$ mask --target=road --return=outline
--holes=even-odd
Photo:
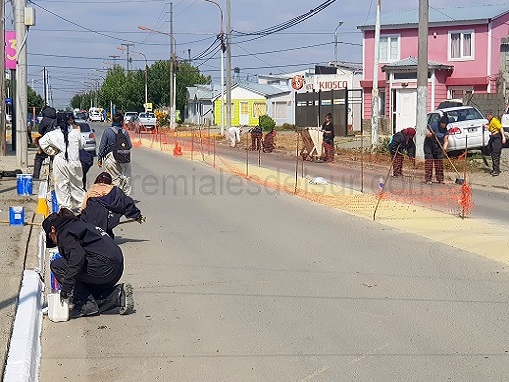
[[[59,323],[44,322],[41,381],[197,381],[278,381],[506,381],[509,368],[509,330],[507,315],[509,273],[502,264],[452,247],[359,218],[216,171],[212,168],[139,147],[133,152],[134,196],[148,220],[144,225],[130,224],[116,230],[117,239],[126,257],[125,281],[134,284],[137,312],[129,316],[105,315]]]

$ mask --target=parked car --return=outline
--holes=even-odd
[[[141,125],[143,125],[146,129],[150,130],[154,129],[157,123],[157,120],[155,114],[150,112],[145,112],[147,113],[140,113],[138,117],[138,119]]]
[[[437,109],[441,109],[455,107],[463,106],[463,100],[461,99],[448,99],[439,103]]]
[[[79,125],[81,133],[85,140],[86,141],[84,149],[89,152],[95,156],[96,156],[96,141],[95,130],[91,128],[89,124],[85,122],[75,122]]]
[[[87,118],[86,114],[83,112],[75,112],[74,114],[75,122],[86,122]]]
[[[506,143],[505,147],[509,147],[509,106],[505,113],[501,116],[501,123],[504,130],[504,132],[506,139]]]
[[[126,112],[124,116],[124,123],[134,122],[136,121],[138,117],[138,113],[136,112]]]
[[[441,109],[428,113],[428,126],[438,122],[445,113],[450,121],[447,127],[449,132],[448,145],[447,151],[456,151],[468,149],[479,149],[486,151],[489,138],[489,132],[484,129],[483,125],[488,123],[479,110],[472,106],[460,106]]]

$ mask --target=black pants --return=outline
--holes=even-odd
[[[104,263],[103,265],[87,268],[76,276],[76,281],[73,293],[73,302],[77,305],[82,305],[86,303],[98,304],[100,311],[104,311],[112,309],[120,305],[120,298],[119,289],[116,285],[123,273],[123,263]],[[63,258],[58,258],[51,262],[50,267],[57,280],[61,283],[64,279],[67,268],[67,260]],[[105,300],[108,300],[107,304],[108,309],[105,309]]]
[[[491,135],[488,143],[488,147],[491,155],[492,161],[492,166],[493,168],[492,173],[500,173],[500,159],[502,148],[502,143],[500,134],[497,133],[496,135]]]
[[[444,157],[443,151],[439,144],[434,138],[426,137],[424,143],[425,170],[425,180],[428,182],[432,180],[433,168],[435,169],[435,175],[438,182],[444,182],[443,156]]]
[[[48,156],[47,154],[42,151],[42,149],[39,149],[36,154],[35,157],[34,162],[33,179],[39,179],[40,175],[41,168],[44,161]]]

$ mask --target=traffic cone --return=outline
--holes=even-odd
[[[178,142],[177,140],[175,146],[173,150],[173,155],[177,156],[181,156],[183,155],[182,152],[181,148],[178,143]]]

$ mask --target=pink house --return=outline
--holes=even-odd
[[[472,93],[493,93],[497,91],[497,82],[500,76],[501,58],[501,40],[509,35],[509,5],[481,5],[461,8],[429,9],[428,60],[428,111],[434,110],[441,101],[450,98],[461,98]],[[418,21],[419,15],[416,9],[382,14],[379,50],[379,81],[378,85],[381,101],[380,115],[388,120],[390,128],[395,132],[416,124],[417,90]],[[364,95],[364,119],[371,118],[371,94],[373,86],[374,58],[374,40],[375,28],[374,23],[357,27],[363,32],[363,56],[364,78],[361,82]]]

